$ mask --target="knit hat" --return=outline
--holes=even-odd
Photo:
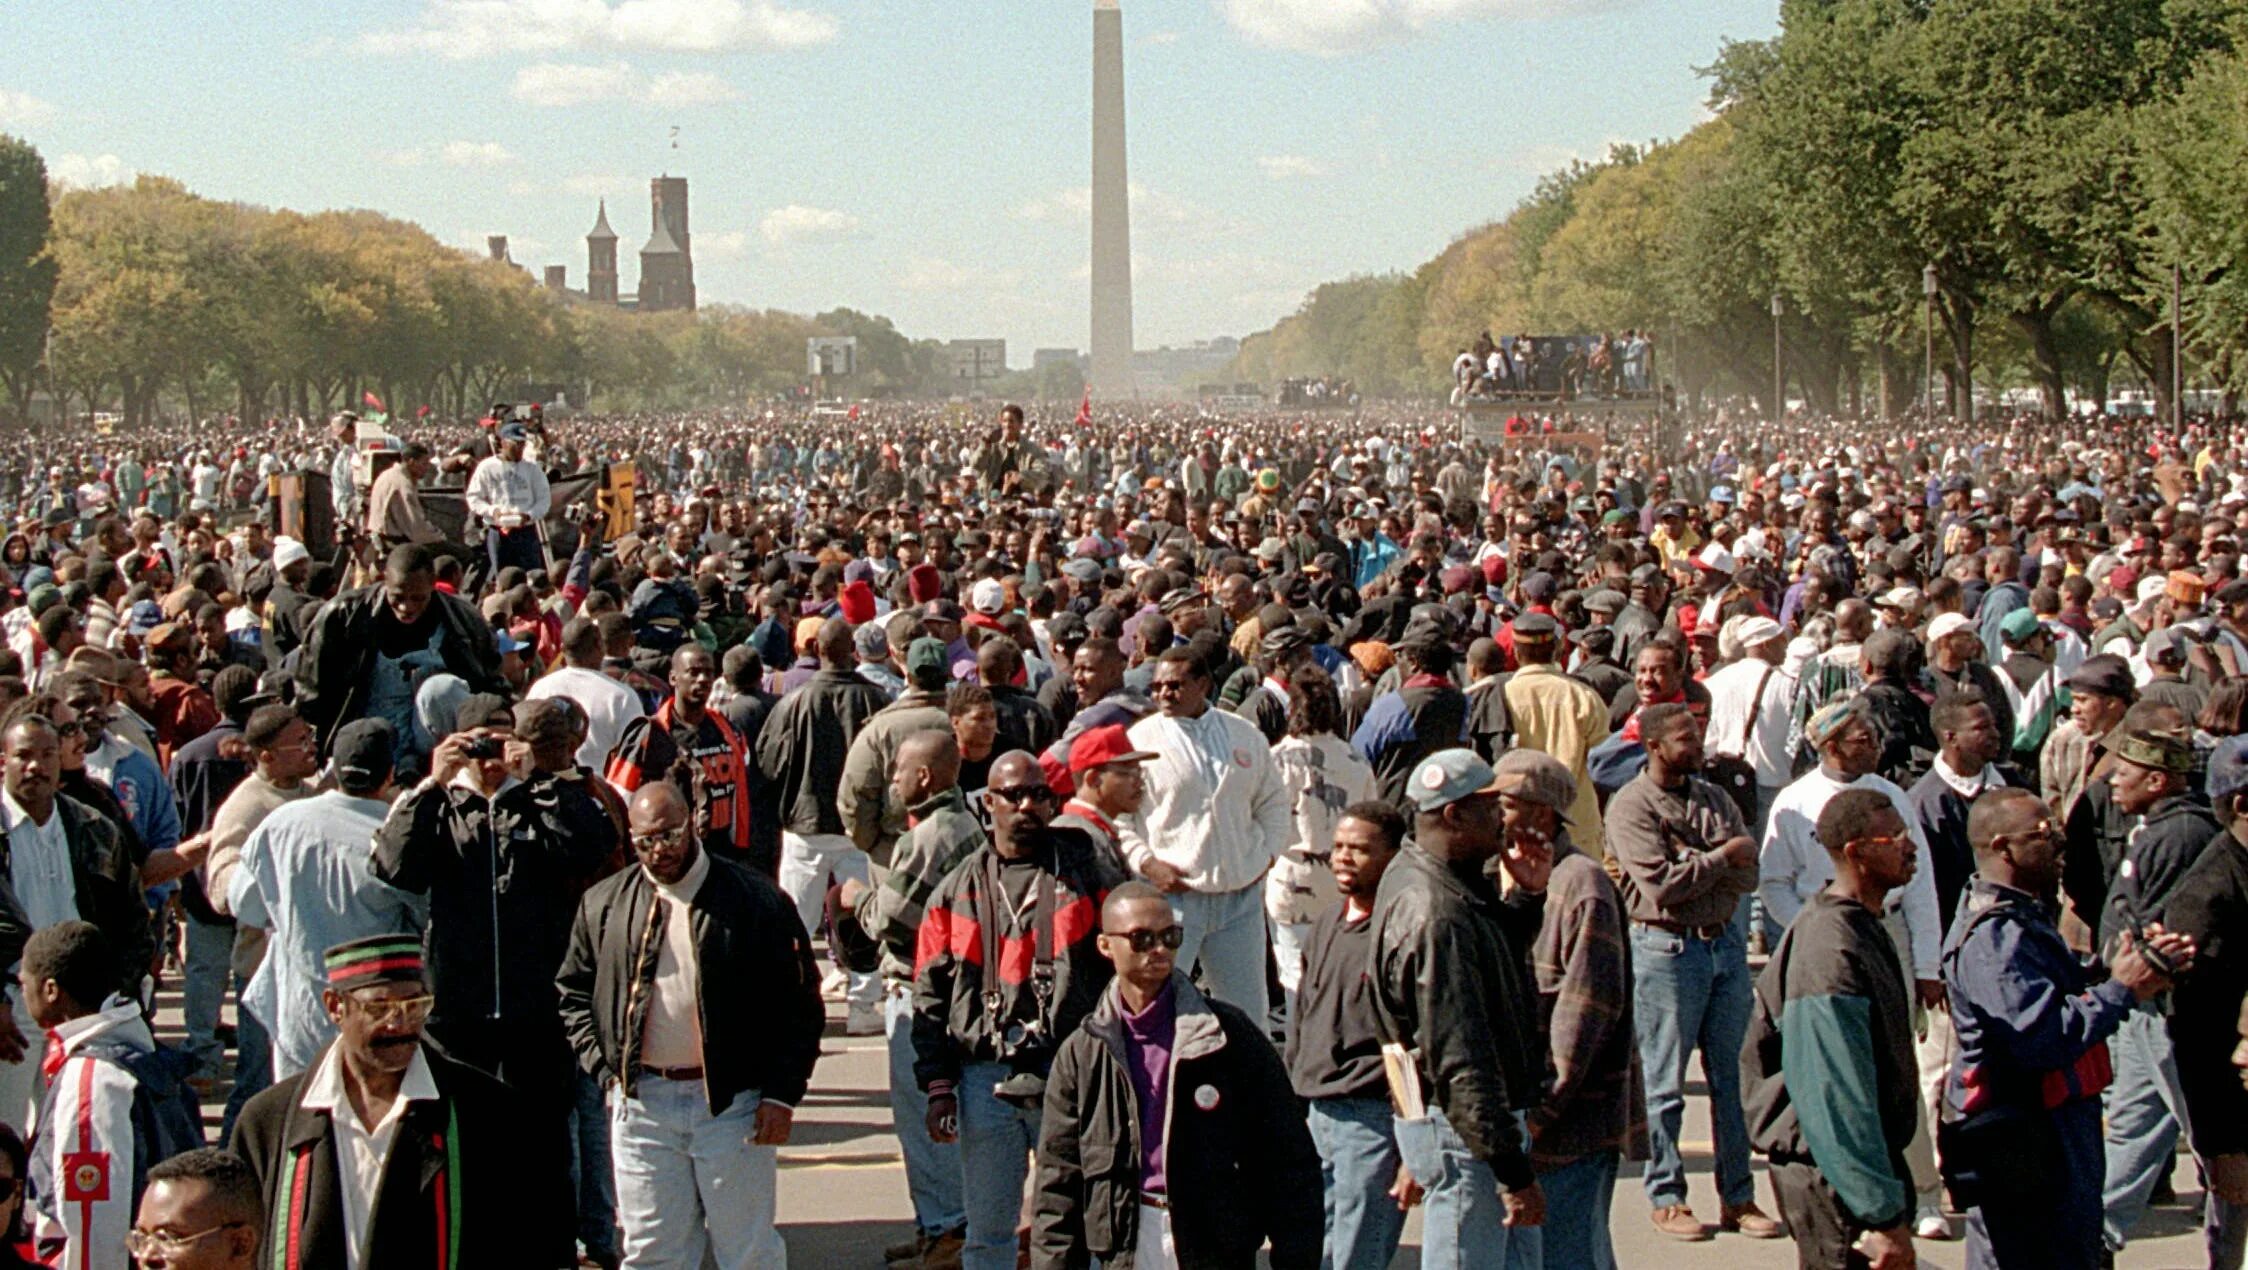
[[[323,955],[328,985],[340,991],[386,982],[419,982],[424,980],[424,964],[420,936],[413,934],[391,934],[366,937],[330,946]]]

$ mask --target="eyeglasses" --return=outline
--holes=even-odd
[[[80,722],[73,720],[54,724],[54,730],[59,738],[83,737],[84,727]]]
[[[127,1232],[126,1243],[129,1254],[138,1260],[154,1254],[169,1258],[180,1255],[193,1245],[217,1233],[247,1226],[247,1222],[235,1221],[211,1227],[199,1232],[187,1234],[161,1229],[150,1231],[132,1229]]]
[[[657,850],[677,844],[684,838],[687,832],[687,826],[682,826],[668,831],[632,835],[631,844],[636,851]]]
[[[434,996],[425,994],[408,998],[373,999],[347,995],[345,999],[376,1026],[418,1026],[426,1021],[434,1005]]]
[[[1050,800],[1054,797],[1053,791],[1045,785],[1005,788],[992,787],[986,791],[991,796],[1019,807]]]
[[[1128,931],[1107,931],[1103,933],[1113,938],[1125,940],[1134,953],[1149,954],[1159,945],[1165,949],[1175,951],[1183,945],[1184,930],[1182,925],[1174,924],[1157,930],[1139,929]]]
[[[1161,696],[1172,695],[1182,692],[1186,684],[1184,680],[1155,680],[1150,684],[1149,692],[1151,696]]]
[[[1909,841],[1905,836],[1897,835],[1884,835],[1863,837],[1851,840],[1846,846],[1872,847],[1888,847]]]

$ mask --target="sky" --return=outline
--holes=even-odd
[[[665,171],[690,178],[693,251],[701,300],[809,313],[841,305],[886,315],[914,337],[1005,338],[1018,368],[1040,347],[1085,347],[1088,293],[1091,0],[361,0],[92,4],[77,0],[8,0],[0,26],[0,127],[38,145],[56,177],[81,186],[168,174],[205,196],[304,210],[363,207],[415,221],[446,242],[481,252],[486,234],[507,233],[518,264],[567,264],[572,287],[584,286],[585,236],[605,196],[628,291],[651,226],[647,179]],[[1138,347],[1251,334],[1289,314],[1320,281],[1419,266],[1461,233],[1504,215],[1546,171],[1616,142],[1673,137],[1705,116],[1703,66],[1726,40],[1769,37],[1778,0],[1123,0]]]

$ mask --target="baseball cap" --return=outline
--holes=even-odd
[[[1565,812],[1575,800],[1575,779],[1558,760],[1544,752],[1518,747],[1503,755],[1493,769],[1496,791]]]
[[[523,441],[528,439],[528,432],[523,424],[515,422],[509,422],[501,426],[498,431],[499,438],[504,441]]]
[[[528,699],[516,706],[513,712],[513,737],[535,746],[573,743],[578,737],[578,725],[571,715],[578,707],[566,697]]]
[[[474,693],[464,699],[455,711],[455,731],[462,732],[488,727],[513,730],[515,719],[507,698],[493,693]]]
[[[1407,796],[1419,812],[1432,812],[1466,798],[1500,793],[1498,776],[1491,766],[1469,749],[1456,748],[1438,752],[1422,762],[1408,782]]]
[[[1931,642],[1939,641],[1952,635],[1963,632],[1974,632],[1976,627],[1974,622],[1962,614],[1956,613],[1945,613],[1937,616],[1930,622],[1927,633],[1927,639]]]
[[[987,578],[976,582],[970,589],[970,603],[975,611],[986,616],[996,616],[1004,610],[1005,604],[1004,587],[998,580]]]
[[[1131,744],[1126,726],[1122,724],[1110,724],[1089,729],[1072,741],[1069,754],[1069,771],[1072,777],[1078,777],[1095,768],[1112,764],[1145,762],[1159,756],[1154,752],[1135,749]]]
[[[337,731],[332,750],[332,761],[340,782],[347,790],[367,791],[379,786],[392,770],[393,760],[394,732],[390,724],[382,718],[362,718],[345,725]]]
[[[1885,592],[1875,599],[1874,606],[1879,607],[1901,609],[1916,609],[1921,602],[1922,594],[1919,589],[1908,585],[1900,585]]]
[[[1733,554],[1719,543],[1711,543],[1703,549],[1693,562],[1696,568],[1719,574],[1730,575],[1736,571],[1736,563]]]
[[[887,635],[879,624],[870,622],[859,627],[854,633],[853,639],[855,652],[860,660],[877,662],[887,659],[891,651]]]
[[[1514,619],[1513,630],[1517,639],[1550,640],[1559,636],[1559,625],[1552,616],[1528,611]]]
[[[2000,634],[2006,642],[2017,644],[2030,640],[2043,629],[2043,623],[2033,610],[2023,606],[2010,612],[2000,622]]]
[[[1744,647],[1751,647],[1784,637],[1785,631],[1775,620],[1759,615],[1752,615],[1742,619],[1736,630],[1738,641]]]
[[[914,640],[908,648],[904,664],[908,674],[916,685],[925,688],[942,688],[950,675],[946,643],[932,637],[924,636]]]

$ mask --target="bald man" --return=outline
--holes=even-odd
[[[725,1270],[782,1264],[787,1254],[774,1225],[775,1147],[785,1143],[817,1056],[824,1014],[807,936],[792,906],[762,874],[703,849],[687,800],[672,783],[657,781],[634,792],[627,811],[636,863],[589,889],[580,906],[558,982],[562,1018],[581,1066],[612,1093],[612,1155],[625,1262],[636,1265],[699,1265],[708,1257]]]

